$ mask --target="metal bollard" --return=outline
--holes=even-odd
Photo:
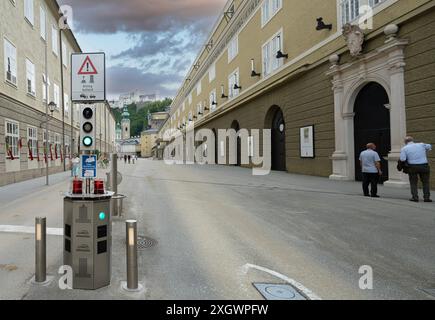
[[[126,223],[126,227],[127,249],[126,247],[127,255],[127,290],[139,290],[138,275],[137,248],[137,220],[127,220]]]
[[[117,154],[112,154],[112,158],[111,174],[110,173],[111,181],[110,183],[111,187],[111,191],[115,193],[116,196],[118,193],[118,183],[117,179],[118,167],[117,163],[118,159]]]
[[[43,283],[47,281],[46,268],[46,218],[37,217],[35,220],[35,283]]]

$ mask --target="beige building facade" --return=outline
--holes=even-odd
[[[315,0],[311,1],[255,0],[237,0],[228,2],[201,52],[197,58],[172,104],[171,116],[159,134],[161,139],[166,131],[173,138],[177,131],[185,132],[186,128],[194,125],[195,129],[272,129],[272,169],[296,173],[329,177],[338,180],[360,180],[360,173],[357,158],[367,142],[377,142],[383,161],[385,183],[394,186],[407,186],[407,178],[395,169],[405,134],[413,135],[417,140],[435,145],[435,87],[433,79],[435,71],[435,1],[425,0],[408,1],[392,0]],[[304,154],[304,143],[312,144],[310,152]],[[430,163],[435,169],[435,152],[430,155]],[[221,141],[215,141],[216,153],[220,153]],[[431,179],[435,186],[435,173]]]
[[[59,6],[55,0],[27,0],[21,1],[8,0],[0,2],[0,39],[1,43],[0,60],[0,186],[37,177],[44,175],[47,161],[52,174],[69,169],[71,156],[78,151],[79,105],[73,105],[71,101],[70,84],[71,74],[70,59],[71,53],[82,52],[71,30],[63,28],[65,24],[59,12]],[[115,120],[107,103],[100,103],[97,108],[97,139],[98,147],[105,152],[113,151],[115,138]],[[46,105],[51,102],[56,103],[56,109],[50,117],[48,135],[45,129],[46,113]],[[49,151],[45,152],[46,144]]]

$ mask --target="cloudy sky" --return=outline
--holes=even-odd
[[[174,95],[201,47],[204,43],[226,1],[225,0],[78,0],[59,0],[59,5],[70,5],[73,10],[73,29],[83,51],[102,51],[106,52],[108,99],[117,98],[119,94],[139,89],[149,93],[157,92],[162,97]]]

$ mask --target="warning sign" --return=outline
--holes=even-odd
[[[98,74],[98,73],[92,61],[89,56],[87,56],[80,69],[78,73],[80,75],[93,75]]]
[[[80,54],[72,54],[71,63],[72,70],[71,89],[73,102],[82,103],[92,103],[105,101],[106,97],[105,87],[106,83],[105,78],[105,53],[82,53]]]

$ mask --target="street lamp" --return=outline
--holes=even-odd
[[[57,104],[55,102],[51,101],[50,103],[46,104],[46,119],[45,121],[41,123],[41,129],[44,124],[45,124],[46,128],[46,140],[45,147],[46,161],[46,184],[48,187],[49,183],[49,168],[48,161],[47,156],[48,158],[48,153],[49,129],[48,124],[53,118],[53,113],[56,109],[57,108]],[[48,117],[48,112],[49,110],[51,114],[51,118]],[[48,95],[47,88],[46,95],[47,97]],[[48,88],[48,83],[47,86]]]

